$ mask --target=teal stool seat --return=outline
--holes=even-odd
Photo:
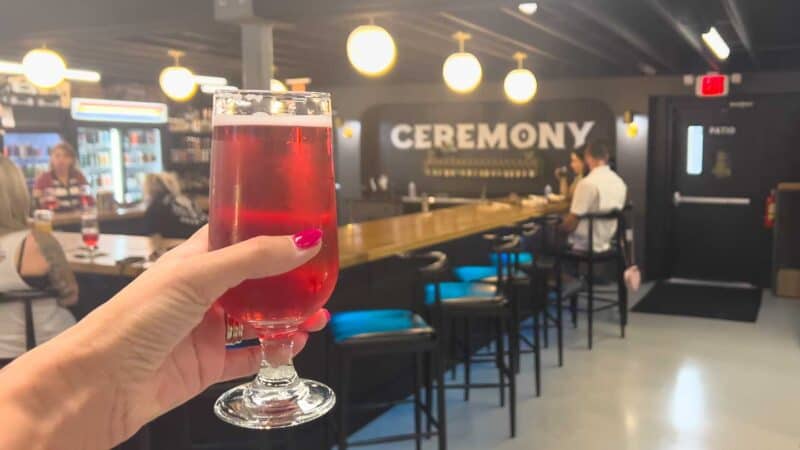
[[[460,281],[469,282],[474,282],[478,281],[486,283],[495,283],[497,280],[497,268],[492,266],[460,266],[453,269],[454,274]],[[527,280],[528,275],[523,270],[517,270],[513,275],[515,280]]]
[[[477,306],[492,305],[506,302],[505,298],[498,293],[494,285],[483,283],[457,282],[438,282],[441,294],[441,301],[444,305],[463,306]],[[436,284],[430,283],[425,286],[425,301],[427,305],[432,305],[436,303]]]
[[[511,262],[517,261],[516,262],[521,265],[531,265],[534,259],[532,252],[520,252],[511,254],[507,253],[502,253],[502,261],[505,265],[508,261],[509,255],[511,255]],[[490,262],[493,266],[497,266],[498,260],[498,253],[490,253]]]
[[[411,311],[398,309],[378,309],[374,310],[360,310],[340,312],[333,314],[330,323],[330,328],[336,343],[342,343],[346,341],[381,339],[396,337],[426,334],[432,334],[434,330],[427,324],[423,318]]]

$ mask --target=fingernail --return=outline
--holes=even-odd
[[[314,228],[302,231],[292,236],[292,239],[296,247],[301,250],[305,250],[311,248],[315,246],[321,241],[323,234],[322,230]]]
[[[331,318],[331,314],[329,310],[325,309],[323,309],[324,313],[326,317],[326,322],[329,322]]]

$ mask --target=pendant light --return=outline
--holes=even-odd
[[[346,48],[348,58],[353,67],[361,74],[370,77],[378,77],[386,74],[392,69],[396,61],[397,53],[395,42],[386,29],[375,24],[371,18],[370,24],[358,26],[348,36]]]
[[[197,90],[197,83],[192,72],[187,68],[180,65],[180,58],[186,54],[177,50],[169,50],[168,55],[172,57],[175,65],[164,68],[161,72],[159,78],[159,84],[163,92],[171,99],[178,102],[184,102],[192,98]]]
[[[41,88],[53,88],[64,80],[67,71],[65,61],[58,53],[43,46],[43,47],[31,50],[24,57],[22,61],[22,70],[27,79],[35,86]]]
[[[463,94],[471,92],[479,85],[482,78],[482,69],[479,60],[471,53],[465,52],[464,47],[464,42],[472,37],[468,34],[463,32],[457,32],[452,37],[459,42],[459,51],[450,55],[444,62],[442,71],[444,80],[448,87],[452,90],[458,93]]]
[[[527,57],[526,53],[518,52],[513,55],[518,64],[517,68],[509,72],[505,78],[504,83],[504,90],[507,97],[511,102],[518,104],[523,104],[528,102],[536,95],[538,84],[535,76],[530,70],[523,68],[523,62]]]

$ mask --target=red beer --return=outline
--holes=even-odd
[[[92,249],[96,248],[99,240],[99,232],[88,232],[84,231],[82,234],[82,241],[88,248]]]
[[[286,274],[254,280],[248,280],[227,291],[219,300],[227,313],[241,321],[262,329],[274,326],[290,326],[298,324],[323,306],[333,291],[338,275],[337,225],[334,180],[332,164],[331,116],[223,116],[215,118],[211,168],[210,231],[209,243],[211,249],[221,248],[260,235],[289,235],[312,228],[323,230],[323,245],[318,255],[302,266]]]

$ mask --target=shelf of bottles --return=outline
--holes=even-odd
[[[211,123],[211,108],[204,108],[200,110],[192,109],[180,117],[169,118],[169,129],[172,137],[169,152],[169,162],[171,166],[179,169],[196,167],[203,168],[209,164],[210,158],[212,124]]]
[[[3,149],[3,154],[7,157],[16,165],[21,169],[29,186],[32,186],[36,178],[41,174],[50,170],[49,161],[49,155],[47,150],[29,146],[20,146],[12,145]]]
[[[423,168],[425,176],[444,178],[471,178],[494,179],[532,179],[538,177],[540,164],[538,158],[489,158],[445,156],[432,156],[427,157],[424,161]]]
[[[77,142],[78,163],[90,186],[100,190],[107,189],[113,189],[112,162],[112,139],[110,129],[78,127]]]
[[[147,173],[155,173],[162,170],[161,155],[161,130],[157,128],[132,128],[125,131],[123,138],[122,154],[125,171],[125,200],[129,202],[141,200],[142,196],[142,187]]]

